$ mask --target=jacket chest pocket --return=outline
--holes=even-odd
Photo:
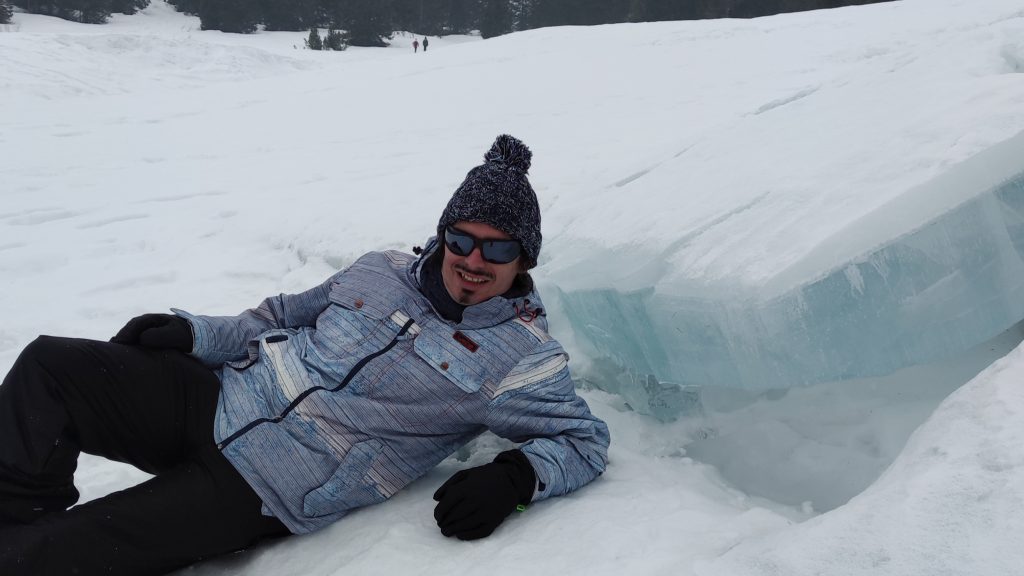
[[[464,393],[476,393],[486,386],[492,386],[515,364],[509,356],[495,353],[492,347],[483,342],[479,335],[469,332],[457,332],[446,325],[432,330],[425,330],[414,340],[414,348],[418,357],[434,371],[442,375]]]
[[[329,294],[330,306],[317,318],[317,332],[332,351],[340,356],[346,356],[363,348],[379,348],[385,346],[396,334],[401,327],[392,317],[395,310],[386,310],[387,306],[369,299],[335,285]]]

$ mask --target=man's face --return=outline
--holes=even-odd
[[[468,256],[455,255],[442,241],[444,252],[442,267],[442,278],[449,295],[458,303],[466,306],[477,304],[508,291],[511,287],[516,276],[520,271],[520,263],[522,256],[507,264],[496,264],[483,260],[480,247],[475,247]],[[485,223],[458,221],[452,227],[483,240],[503,240],[511,238],[507,234]]]

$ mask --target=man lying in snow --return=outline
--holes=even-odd
[[[26,347],[0,387],[0,575],[155,574],[248,546],[262,537],[311,532],[339,520],[355,508],[385,501],[486,429],[520,444],[485,465],[457,472],[436,491],[434,516],[443,534],[468,540],[487,536],[517,507],[584,486],[606,468],[608,429],[575,393],[562,347],[546,333],[546,319],[528,270],[535,266],[541,245],[539,204],[526,176],[532,154],[521,142],[503,134],[456,190],[419,258],[395,251],[368,253],[318,286],[302,293],[268,298],[258,307],[233,317],[149,314],[131,320],[109,343],[42,336]],[[71,480],[81,451],[134,465],[156,476],[139,485],[70,509],[79,496]]]

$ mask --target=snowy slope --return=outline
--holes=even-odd
[[[555,334],[571,348],[578,366],[589,362],[554,291],[605,285],[619,291],[692,289],[735,300],[805,282],[971,198],[926,199],[884,234],[870,225],[917,187],[1024,131],[1024,9],[1017,0],[907,0],[895,3],[741,21],[683,22],[537,30],[484,41],[473,38],[431,39],[431,52],[412,54],[411,35],[398,35],[392,47],[323,54],[300,50],[303,33],[236,35],[199,31],[198,23],[157,1],[140,15],[116,17],[106,26],[86,26],[20,13],[0,39],[0,286],[0,371],[39,333],[108,338],[131,315],[175,306],[203,313],[235,313],[268,295],[305,289],[369,249],[410,248],[428,236],[450,194],[500,131],[524,139],[535,153],[531,177],[544,210],[545,248],[537,275],[552,309]],[[1024,369],[1019,350],[951,398],[917,434],[895,466],[862,496],[822,515],[868,484],[896,456],[906,437],[944,395],[1019,341],[1019,334],[973,351],[971,363],[896,374],[889,380],[755,397],[739,416],[710,414],[664,425],[625,409],[621,399],[592,390],[583,393],[613,430],[612,464],[601,480],[573,495],[534,506],[485,541],[470,544],[444,540],[432,525],[430,493],[454,469],[485,461],[499,448],[494,438],[481,439],[465,464],[452,459],[388,503],[357,513],[332,528],[186,571],[199,574],[412,574],[465,573],[796,574],[869,572],[1010,574],[1024,559],[1018,546],[1024,490],[1018,470],[1021,431],[1014,417],[1024,404],[1011,383]],[[139,480],[140,473],[87,457],[77,479],[88,499]],[[793,476],[817,479],[784,495],[778,489]],[[965,552],[962,534],[977,533],[971,551]],[[775,446],[751,442],[774,433]],[[928,450],[948,445],[947,460]]]

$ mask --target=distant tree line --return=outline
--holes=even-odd
[[[167,0],[182,12],[199,16],[202,28],[239,33],[253,33],[261,24],[267,30],[305,31],[320,28],[345,31],[345,42],[360,46],[384,46],[396,29],[434,36],[465,33],[477,29],[484,38],[522,30],[551,26],[716,18],[749,18],[773,14],[880,2],[892,0]],[[13,4],[29,12],[47,14],[81,22],[102,23],[114,12],[130,14],[148,5],[149,0],[13,0]]]
[[[0,0],[0,24],[6,24],[10,23],[13,12],[11,5],[5,0]]]
[[[49,15],[83,23],[102,24],[114,13],[133,14],[149,5],[149,0],[13,0],[12,5],[31,13]]]

